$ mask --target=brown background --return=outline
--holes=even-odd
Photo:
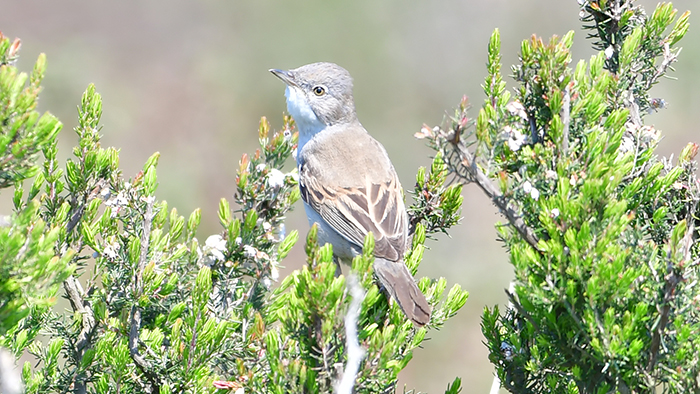
[[[485,75],[486,46],[493,28],[501,29],[504,74],[510,75],[509,65],[516,62],[520,41],[534,34],[545,37],[575,29],[574,63],[593,54],[578,21],[578,3],[574,0],[481,0],[405,2],[399,0],[338,2],[317,0],[304,2],[248,1],[31,1],[6,1],[0,8],[0,30],[6,35],[24,40],[19,67],[28,72],[40,51],[48,55],[48,67],[40,107],[57,115],[66,124],[60,137],[62,158],[66,158],[76,140],[73,133],[80,96],[89,83],[95,83],[104,100],[104,145],[121,148],[121,166],[130,178],[153,152],[161,151],[158,196],[188,215],[196,206],[204,209],[199,239],[219,231],[216,215],[218,199],[233,196],[235,170],[241,154],[256,149],[258,119],[265,114],[278,129],[284,109],[283,84],[266,71],[270,68],[290,68],[319,60],[339,63],[353,74],[358,115],[366,128],[385,145],[405,186],[412,187],[417,166],[429,165],[431,151],[411,136],[424,124],[437,125],[465,93],[478,108],[483,99],[482,82]],[[459,283],[472,293],[463,310],[440,331],[433,331],[400,378],[408,389],[439,393],[457,376],[463,377],[464,393],[487,393],[493,376],[478,324],[483,307],[505,302],[504,291],[512,275],[506,253],[495,240],[494,222],[502,219],[474,185],[465,188],[464,221],[447,236],[430,243],[419,276],[447,277],[450,284]],[[700,26],[691,16],[691,30],[681,44],[685,47],[676,66],[679,81],[663,80],[652,93],[669,101],[669,108],[646,118],[664,132],[660,154],[678,153],[688,140],[700,142],[699,119]],[[299,206],[290,216],[287,228],[309,229]],[[299,244],[286,262],[288,272],[303,262]],[[675,3],[680,10],[700,11],[698,0],[682,0]],[[6,192],[0,195],[0,213],[9,213],[11,196]],[[650,14],[654,1],[640,1]]]

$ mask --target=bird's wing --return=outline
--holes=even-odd
[[[368,232],[372,232],[375,239],[374,255],[392,261],[397,261],[401,259],[406,248],[407,230],[407,218],[403,200],[402,189],[395,173],[386,181],[379,183],[367,182],[365,187],[353,187],[331,188],[322,184],[314,174],[314,169],[302,165],[300,169],[299,183],[302,199],[342,236],[354,244],[361,247]]]

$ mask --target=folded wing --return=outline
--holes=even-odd
[[[300,170],[300,187],[302,199],[310,206],[340,234],[354,244],[361,247],[368,232],[372,232],[375,239],[374,255],[391,261],[401,261],[406,247],[407,231],[407,219],[400,184],[395,175],[386,182],[378,184],[369,182],[363,187],[330,189],[320,184],[312,172],[303,166]]]

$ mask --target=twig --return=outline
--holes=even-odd
[[[533,231],[524,221],[517,211],[508,202],[497,188],[493,185],[491,181],[478,167],[472,154],[462,142],[454,142],[453,140],[452,144],[459,154],[463,164],[472,179],[492,201],[496,206],[505,216],[510,223],[527,242],[535,249],[542,252],[538,245],[538,238]]]
[[[669,43],[665,41],[663,48],[663,53],[664,57],[661,63],[657,68],[655,74],[647,82],[645,86],[646,91],[650,90],[652,86],[661,76],[665,74],[668,67],[677,60],[680,50],[676,53],[671,52]]]
[[[345,318],[345,323],[347,356],[347,364],[341,380],[335,387],[335,394],[352,394],[357,374],[361,363],[365,355],[365,351],[358,343],[357,327],[361,306],[365,296],[364,292],[355,276],[351,274],[347,280],[348,286],[352,299]]]
[[[538,142],[539,138],[538,132],[535,119],[534,118],[529,112],[528,115],[528,119],[531,131],[531,140],[534,145]]]
[[[148,374],[148,371],[151,367],[147,360],[139,353],[138,348],[139,329],[141,322],[141,310],[135,305],[133,305],[130,312],[130,323],[131,321],[129,336],[129,347],[130,355],[136,364],[144,373]]]
[[[638,127],[642,127],[643,125],[639,109],[639,105],[637,104],[636,100],[632,91],[629,91],[629,96],[627,99],[627,107],[629,110],[630,118],[634,125]]]
[[[86,377],[84,373],[80,372],[83,358],[91,343],[92,336],[97,327],[93,310],[89,301],[86,300],[84,289],[76,277],[70,276],[64,281],[63,285],[73,310],[81,315],[81,330],[78,334],[75,344],[74,353],[76,367],[73,379],[73,393],[83,394],[87,393]],[[82,218],[86,203],[96,197],[94,193],[82,196],[83,204],[78,204],[78,198],[74,196],[71,205],[73,207],[70,215],[70,219],[66,226],[66,233],[69,234],[74,230]],[[75,246],[75,250],[81,251],[83,247],[82,238],[78,238]],[[52,193],[55,193],[54,185],[52,184]]]
[[[75,362],[77,366],[81,365],[83,357],[91,342],[92,335],[96,326],[94,314],[90,302],[85,300],[84,290],[78,281],[73,275],[65,280],[63,284],[73,311],[78,312],[81,316],[81,323],[82,327],[75,344]],[[84,373],[79,373],[74,378],[74,393],[83,394],[87,393],[87,388]]]
[[[141,310],[135,300],[130,312],[129,352],[134,362],[152,384],[154,393],[159,393],[159,380],[156,374],[151,371],[151,365],[140,353],[138,349],[139,337],[139,331],[141,324]],[[146,198],[146,211],[144,215],[143,228],[141,239],[141,245],[140,256],[136,271],[135,271],[133,283],[135,298],[138,299],[143,292],[143,272],[147,263],[151,229],[153,214],[154,197],[150,196]]]
[[[567,156],[568,152],[569,144],[570,112],[570,93],[568,85],[564,91],[564,95],[562,104],[562,108],[560,112],[560,117],[563,123],[563,129],[560,152],[562,158]]]
[[[70,218],[66,225],[66,233],[70,234],[80,221],[84,212],[85,205],[87,204],[87,200],[86,196],[83,196],[82,203],[78,203],[78,197],[74,195],[71,204],[71,210],[69,213]]]
[[[509,300],[508,309],[514,309],[527,320],[531,323],[533,327],[536,331],[540,331],[540,327],[537,321],[535,321],[532,317],[522,306],[515,298],[514,287],[509,288],[509,290],[506,290],[506,294]]]
[[[148,256],[148,252],[152,222],[154,215],[153,213],[154,197],[146,197],[146,211],[144,215],[143,228],[141,239],[141,244],[140,255],[138,264],[134,279],[134,284],[136,292],[139,294],[143,291],[142,275],[146,265]]]
[[[669,269],[671,272],[665,276],[664,297],[662,303],[663,305],[660,312],[660,316],[652,334],[652,338],[650,348],[650,358],[646,369],[649,374],[651,372],[656,363],[662,334],[665,328],[668,323],[671,305],[671,302],[674,296],[675,288],[681,279],[673,270],[671,259],[671,252],[669,252],[667,256],[669,260]]]
[[[667,255],[668,262],[667,265],[667,274],[664,278],[665,283],[664,288],[664,296],[659,318],[653,332],[650,347],[650,357],[646,370],[650,375],[657,361],[661,337],[668,323],[672,300],[675,296],[675,290],[677,286],[684,278],[676,272],[673,261],[677,255],[672,244]],[[688,261],[691,259],[691,248],[693,244],[693,239],[695,227],[693,218],[698,206],[698,199],[693,204],[688,213],[687,217],[690,218],[686,233],[680,245],[683,249],[683,260]]]

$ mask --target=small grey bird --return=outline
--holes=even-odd
[[[357,118],[352,93],[352,78],[344,68],[332,63],[314,63],[287,71],[274,69],[269,70],[287,84],[285,93],[288,111],[294,119],[299,131],[297,159],[301,194],[310,224],[318,223],[318,242],[332,244],[335,257],[348,263],[354,256],[361,254],[365,236],[371,231],[375,239],[375,253],[374,271],[381,284],[396,301],[409,319],[421,327],[430,321],[431,308],[403,261],[404,254],[408,245],[408,220],[400,183],[394,168],[383,146],[368,134]]]

